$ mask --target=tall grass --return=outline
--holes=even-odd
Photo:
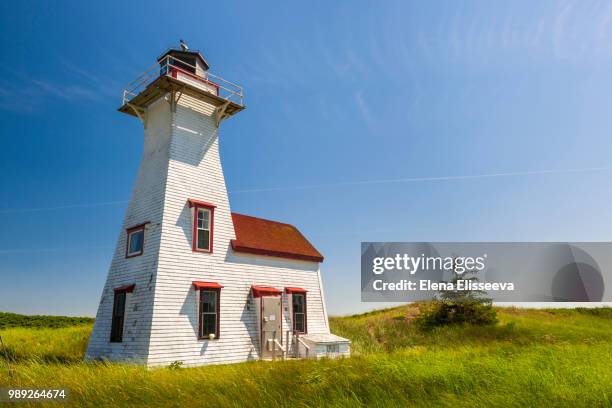
[[[499,323],[494,326],[451,326],[425,331],[410,322],[410,318],[418,313],[418,305],[410,305],[352,316],[331,318],[330,323],[335,333],[352,339],[352,353],[364,354],[394,351],[412,347],[422,346],[428,348],[455,347],[459,345],[467,345],[475,347],[497,347],[503,344],[525,347],[536,344],[584,344],[605,343],[612,344],[612,308],[586,309],[582,310],[562,309],[547,309],[497,308]]]
[[[89,364],[78,362],[83,353],[90,326],[39,331],[50,339],[41,343],[38,335],[32,336],[22,329],[3,330],[3,336],[19,357],[14,364],[14,377],[8,377],[5,364],[0,363],[0,384],[22,387],[67,387],[71,392],[69,404],[75,406],[260,406],[385,406],[440,406],[473,407],[496,406],[597,407],[612,406],[612,315],[608,312],[585,313],[577,311],[499,309],[500,324],[496,327],[446,327],[426,332],[417,329],[410,321],[414,307],[402,307],[362,315],[331,319],[333,332],[353,339],[354,358],[340,360],[261,362],[171,370],[166,368],[153,370],[118,364]],[[63,356],[54,361],[52,355]]]
[[[10,362],[29,362],[33,361],[47,363],[73,363],[82,361],[92,327],[92,324],[56,329],[49,329],[13,328],[0,331]],[[5,350],[0,350],[0,359],[6,359]]]

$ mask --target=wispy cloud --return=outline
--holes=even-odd
[[[47,78],[35,77],[25,72],[12,69],[2,68],[2,77],[0,81],[0,109],[23,113],[31,113],[41,110],[46,104],[55,100],[60,100],[66,102],[102,102],[119,93],[120,87],[117,82],[107,77],[90,72],[60,58],[58,66],[63,69],[58,78],[51,79]]]
[[[296,186],[270,187],[231,190],[228,192],[232,194],[308,190],[313,189],[373,185],[404,183],[427,182],[441,182],[499,178],[555,175],[561,174],[582,173],[605,172],[612,171],[612,166],[558,169],[531,170],[519,171],[475,174],[467,175],[457,175],[414,177],[387,179],[365,180],[359,180],[331,183]],[[65,209],[84,208],[124,204],[129,201],[109,201],[105,202],[82,204],[71,204],[51,207],[29,208],[16,208],[0,210],[0,215],[28,212],[34,212],[51,211]]]
[[[565,3],[561,8],[555,17],[552,34],[552,39],[554,51],[556,56],[560,56],[563,54],[565,43],[564,39],[566,34],[568,22],[569,18],[570,18],[573,7],[573,3]]]
[[[523,57],[536,56],[583,62],[593,58],[612,58],[612,50],[610,46],[612,39],[612,6],[611,2],[595,1],[567,0],[542,5],[536,9],[531,8],[527,16],[523,7],[509,6],[507,12],[491,14],[472,7],[467,13],[442,14],[433,21],[424,20],[414,25],[414,34],[405,36],[420,53],[420,57],[432,62],[447,61],[451,55],[454,62],[465,63],[479,63],[496,62],[508,55]],[[502,51],[513,51],[512,55]],[[384,26],[380,30],[388,29]]]
[[[600,21],[598,34],[600,39],[604,38],[607,35],[609,26],[612,22],[612,4],[609,4],[607,8],[603,14],[602,13],[601,21]]]
[[[313,185],[295,186],[259,188],[229,191],[232,193],[246,193],[263,192],[286,191],[316,189],[332,187],[353,186],[420,182],[432,182],[455,181],[478,179],[484,179],[506,177],[530,176],[594,172],[603,172],[612,171],[612,166],[606,166],[602,167],[579,168],[569,169],[558,169],[536,170],[520,171],[497,173],[492,173],[465,175],[456,175],[425,177],[415,177],[388,179],[349,181],[333,183]]]
[[[6,209],[0,210],[0,215],[4,214],[8,214],[29,213],[34,212],[49,211],[69,209],[86,208],[126,204],[129,202],[124,200],[122,201],[113,201],[93,203],[64,205],[52,207],[25,208],[18,208]]]
[[[76,251],[83,251],[93,249],[93,250],[100,249],[109,249],[114,248],[111,246],[93,246],[85,248],[83,247],[61,248],[37,248],[15,249],[0,249],[0,255],[16,254],[39,253],[53,252]]]
[[[354,94],[355,101],[359,112],[361,116],[364,121],[368,126],[372,126],[373,122],[371,113],[366,101],[363,95],[363,91],[359,91]]]

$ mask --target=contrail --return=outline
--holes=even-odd
[[[425,177],[417,177],[388,179],[349,181],[332,183],[295,186],[253,188],[249,189],[233,190],[228,191],[233,194],[256,193],[263,192],[294,191],[334,187],[368,185],[399,183],[449,181],[491,178],[502,177],[512,177],[538,175],[578,173],[587,172],[608,171],[612,171],[612,166],[606,166],[604,167],[578,168],[570,169],[557,169],[493,173],[468,175]],[[29,208],[17,208],[0,210],[0,215],[7,214],[49,211],[68,209],[98,207],[125,204],[130,201],[122,200],[124,201],[114,201],[94,203],[66,205],[51,207]]]
[[[33,253],[52,252],[71,251],[75,251],[103,249],[110,249],[115,247],[109,246],[95,246],[91,247],[83,248],[84,247],[76,248],[45,248],[23,249],[0,249],[0,255],[11,254]]]
[[[260,188],[237,190],[229,191],[235,194],[245,193],[301,190],[333,187],[379,184],[417,182],[463,180],[502,177],[537,175],[554,174],[587,172],[602,171],[608,171],[612,170],[612,166],[601,167],[570,169],[542,170],[499,173],[451,176],[425,177],[400,178],[394,179],[365,180],[359,181],[351,181],[334,183],[298,186],[293,186]]]
[[[67,209],[95,207],[116,205],[121,204],[125,204],[129,201],[110,201],[108,202],[91,203],[81,204],[75,204],[59,206],[52,207],[30,208],[20,208],[0,210],[0,214],[25,213],[31,212],[50,211]]]

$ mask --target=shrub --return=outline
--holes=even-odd
[[[457,290],[458,280],[461,279],[477,282],[476,271],[469,271],[461,276],[455,275],[451,282],[454,289],[450,290],[448,289],[440,290],[435,300],[430,303],[429,306],[421,309],[421,314],[417,319],[417,323],[425,327],[432,327],[453,324],[492,325],[497,322],[496,311],[492,306],[492,302],[485,291],[477,290]]]
[[[17,327],[38,328],[64,328],[83,325],[88,325],[93,323],[94,319],[87,317],[46,316],[44,315],[24,315],[4,312],[0,312],[0,329],[5,329]]]
[[[433,301],[421,309],[421,314],[417,317],[416,322],[420,325],[428,328],[453,324],[492,325],[497,323],[496,311],[490,303],[483,303],[476,301],[453,302],[451,301]]]

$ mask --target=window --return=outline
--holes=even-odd
[[[306,333],[306,293],[292,293],[292,304],[293,328],[294,332],[301,333]]]
[[[122,338],[124,322],[125,310],[126,296],[126,292],[116,292],[114,296],[114,301],[112,318],[111,335],[110,342],[122,342]]]
[[[330,344],[326,345],[326,354],[339,354],[340,350],[339,344]]]
[[[211,212],[209,209],[201,208],[197,208],[197,228],[196,249],[204,251],[210,251],[210,245],[211,231],[210,226]]]
[[[219,311],[220,289],[200,289],[199,324],[199,339],[215,339],[219,338]]]
[[[196,73],[196,61],[195,57],[181,56],[177,57],[173,56],[173,57],[169,59],[169,64],[187,72],[194,74]]]
[[[133,227],[127,229],[126,255],[126,259],[127,258],[138,256],[143,254],[144,244],[144,236],[146,223],[144,224]]]
[[[215,206],[211,204],[194,200],[189,200],[189,205],[194,208],[193,219],[193,251],[200,252],[204,252],[213,253],[213,239],[214,217],[214,210]]]
[[[219,338],[220,304],[220,291],[223,286],[216,282],[208,282],[194,281],[192,283],[199,295],[198,318],[198,339],[215,339]]]

